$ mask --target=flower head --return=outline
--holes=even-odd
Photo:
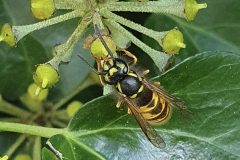
[[[163,39],[162,40],[162,45],[164,52],[168,53],[169,54],[174,54],[178,53],[181,48],[185,48],[186,46],[183,41],[184,41],[183,36],[183,34],[176,28],[175,28],[171,30],[167,32],[167,33]]]
[[[106,57],[108,54],[108,53],[105,48],[101,42],[99,38],[96,39],[96,41],[95,39],[91,45],[91,52],[94,57],[98,59],[102,57]],[[103,36],[103,38],[110,50],[113,54],[116,52],[116,45],[113,41],[111,37],[107,36]]]
[[[35,18],[40,19],[46,19],[50,17],[54,12],[55,8],[53,0],[31,0],[31,9],[33,14]]]
[[[208,8],[207,7],[207,3],[198,4],[196,1],[197,0],[186,0],[184,1],[185,3],[185,13],[186,19],[190,21],[193,20],[195,20],[193,19],[197,16],[196,15],[200,9]]]
[[[0,42],[3,41],[7,43],[8,45],[12,47],[16,45],[16,41],[14,35],[14,34],[10,25],[6,23],[7,24],[4,24],[1,30],[0,37]]]

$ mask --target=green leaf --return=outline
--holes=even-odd
[[[178,18],[174,16],[154,14],[149,17],[145,24],[149,28],[161,31],[165,30],[169,30],[175,27],[179,27],[180,31],[182,31],[184,36],[185,42],[187,44],[187,48],[181,50],[179,55],[177,55],[179,61],[197,53],[205,51],[227,51],[238,52],[240,49],[240,31],[239,33],[240,20],[238,15],[240,11],[240,1],[232,0],[224,1],[226,0],[203,0],[208,4],[208,8],[201,10],[198,14],[196,18],[193,22],[188,22],[185,20]],[[145,42],[154,48],[161,50],[161,49],[158,43],[146,37],[144,37]]]
[[[185,101],[191,113],[189,117],[183,116],[178,110],[174,110],[172,117],[166,124],[155,127],[158,132],[166,142],[166,148],[162,149],[155,148],[146,138],[137,124],[132,115],[128,115],[123,108],[119,109],[115,108],[116,101],[109,96],[104,96],[96,99],[88,103],[75,114],[68,127],[68,133],[65,135],[57,135],[51,138],[50,140],[54,147],[67,159],[75,160],[88,159],[123,159],[147,159],[151,160],[162,159],[240,159],[240,145],[239,141],[240,135],[240,119],[239,98],[240,74],[239,70],[240,64],[240,55],[227,52],[206,52],[194,56],[187,59],[170,70],[160,77],[154,79],[161,81],[161,86],[174,95]],[[43,160],[54,159],[47,156],[50,152],[43,149]]]

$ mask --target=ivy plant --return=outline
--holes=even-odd
[[[240,119],[239,98],[240,74],[239,70],[240,64],[240,44],[238,27],[240,22],[238,17],[240,2],[233,0],[206,0],[197,2],[193,0],[160,0],[156,1],[146,0],[36,0],[28,1],[0,0],[0,60],[0,160],[12,159],[17,160],[50,160],[61,159],[72,160],[101,159],[105,160],[120,159],[148,159],[152,160],[169,159],[240,159],[240,153]],[[166,147],[161,149],[154,147],[146,138],[132,115],[127,114],[127,107],[115,108],[116,101],[109,86],[102,86],[97,75],[95,75],[86,63],[77,57],[79,54],[87,60],[90,65],[94,65],[95,55],[91,54],[91,44],[90,39],[94,37],[93,25],[99,26],[103,30],[107,28],[114,44],[119,48],[124,48],[134,53],[138,60],[136,67],[151,70],[149,81],[160,81],[160,87],[184,101],[190,113],[185,115],[174,108],[171,119],[163,125],[153,126],[166,143]]]

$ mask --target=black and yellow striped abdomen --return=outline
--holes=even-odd
[[[139,107],[139,112],[141,113],[145,120],[147,120],[150,124],[154,125],[158,125],[163,123],[171,117],[171,107],[167,102],[164,97],[161,97],[157,91],[148,89],[147,90],[145,86],[145,89],[142,94],[137,97],[135,101],[136,102],[138,107]]]

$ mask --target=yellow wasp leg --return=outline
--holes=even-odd
[[[151,71],[149,70],[145,70],[144,72],[143,70],[142,77],[144,77]]]
[[[128,108],[128,112],[127,110],[128,114],[132,114],[132,113],[129,107]]]
[[[120,108],[122,103],[122,100],[118,99],[116,106],[118,108]]]

